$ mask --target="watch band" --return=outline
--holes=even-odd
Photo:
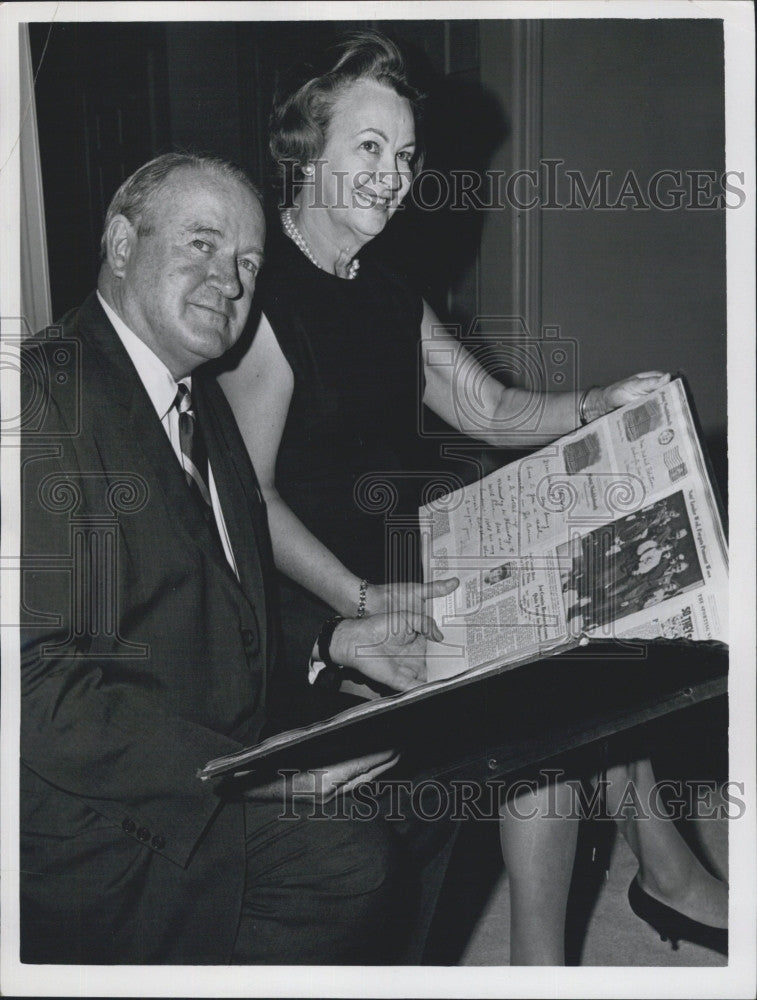
[[[331,668],[341,669],[341,665],[335,663],[330,655],[330,645],[337,626],[344,620],[342,616],[336,615],[326,621],[322,626],[317,639],[318,656],[325,666]]]
[[[317,639],[318,659],[323,666],[317,672],[313,680],[313,685],[324,690],[335,690],[340,684],[342,667],[333,661],[330,654],[330,645],[336,628],[344,620],[342,616],[337,615],[327,620],[322,626]],[[315,664],[311,660],[311,673]]]

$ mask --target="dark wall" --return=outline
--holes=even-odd
[[[275,86],[282,71],[311,52],[323,48],[348,27],[379,25],[370,21],[310,22],[279,22],[32,24],[30,30],[34,63],[54,315],[76,305],[92,287],[97,273],[99,236],[107,204],[116,188],[140,163],[173,147],[188,148],[227,158],[244,166],[269,194],[269,213],[277,206],[270,182],[267,123]],[[476,86],[478,26],[477,21],[380,21],[380,27],[399,42],[407,54],[414,76],[428,95],[429,145],[435,163],[451,165],[460,155],[459,135],[471,124],[471,97],[453,99],[458,86]],[[470,269],[478,248],[470,242],[463,260],[460,220],[416,211],[410,205],[371,252],[388,255],[412,269],[429,294],[444,306],[451,286],[459,304],[475,309],[466,269]],[[439,240],[442,223],[452,239]]]
[[[31,25],[54,315],[76,305],[93,286],[97,270],[99,233],[108,199],[120,182],[141,162],[178,144],[235,159],[268,189],[267,118],[278,74],[309,51],[323,47],[348,26],[378,25],[401,42],[427,98],[427,169],[486,171],[498,156],[506,167],[517,144],[530,94],[516,92],[520,50],[513,49],[513,22],[421,21],[78,24]],[[578,344],[577,384],[605,383],[637,370],[657,368],[686,371],[724,486],[726,389],[725,210],[541,211],[541,319]],[[643,181],[661,169],[723,171],[724,146],[723,43],[720,21],[602,20],[541,22],[541,151],[591,180],[600,170],[612,171],[615,188],[630,169]],[[368,251],[385,255],[412,273],[440,313],[466,323],[476,313],[511,314],[513,253],[517,258],[517,225],[508,209],[489,212],[446,204],[430,212],[410,202]],[[483,228],[486,252],[480,253]]]
[[[714,20],[548,21],[544,27],[543,156],[565,160],[564,168],[578,169],[589,182],[601,170],[611,171],[609,204],[614,202],[629,171],[637,178],[646,209],[631,195],[620,209],[542,210],[542,318],[579,342],[581,383],[601,384],[633,371],[653,368],[686,372],[709,443],[722,455],[726,420],[726,328],[725,209],[686,207],[666,211],[649,202],[648,182],[658,170],[681,171],[688,200],[692,184],[685,171],[712,171],[720,179],[724,170],[724,60],[722,23]],[[558,202],[571,200],[564,183],[558,191]],[[714,202],[711,196],[698,198],[702,205]],[[673,182],[664,182],[660,191],[670,190]]]
[[[95,25],[55,23],[30,25],[47,234],[53,315],[57,317],[80,302],[92,287],[97,273],[99,239],[105,210],[112,194],[124,178],[169,140],[165,69],[165,37],[161,25],[141,24]]]

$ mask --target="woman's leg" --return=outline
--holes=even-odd
[[[563,782],[552,782],[507,798],[500,811],[500,841],[510,886],[510,965],[564,965],[565,914],[573,867],[578,827],[575,811],[572,789]],[[690,918],[715,927],[727,928],[728,906],[728,885],[708,873],[692,852],[654,792],[655,776],[649,759],[608,767],[606,801],[609,814],[617,817],[617,824],[639,863],[639,884],[648,894]],[[629,782],[633,782],[634,792],[647,818],[640,818],[632,808],[620,814],[621,803],[629,801]]]
[[[639,884],[649,895],[691,918],[715,927],[726,928],[728,913],[728,885],[708,873],[695,856],[682,837],[658,796],[654,794],[655,778],[650,761],[645,759],[610,767],[607,772],[607,805],[609,814],[616,817],[618,826],[639,862]],[[636,809],[629,809],[625,816],[617,815],[622,802],[631,799],[625,792],[631,782],[646,819],[635,816]],[[650,801],[656,807],[650,810]]]
[[[524,790],[514,797],[508,796],[500,810],[500,838],[503,857],[508,874],[510,895],[510,965],[565,965],[564,946],[566,908],[574,861],[578,826],[577,819],[555,818],[568,816],[571,812],[570,789],[562,782],[542,783],[535,791]]]

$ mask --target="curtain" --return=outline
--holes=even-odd
[[[20,42],[20,98],[21,118],[20,141],[20,199],[21,295],[22,314],[28,333],[32,333],[52,323],[51,301],[44,212],[44,205],[32,68],[28,25],[19,25]]]

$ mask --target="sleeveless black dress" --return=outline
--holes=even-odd
[[[278,456],[276,480],[279,493],[304,524],[356,575],[378,584],[392,578],[419,578],[412,538],[424,465],[417,431],[423,386],[420,346],[422,299],[407,282],[377,261],[364,260],[355,280],[342,279],[315,267],[285,235],[279,232],[268,240],[265,265],[256,290],[257,304],[265,315],[294,374],[294,390]],[[282,576],[281,609],[289,695],[306,680],[306,664],[315,638],[323,621],[334,613],[328,606]]]

